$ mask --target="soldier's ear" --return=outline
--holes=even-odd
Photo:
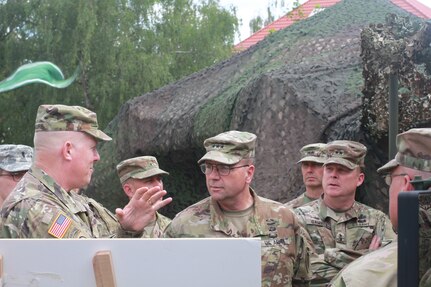
[[[247,170],[246,181],[246,182],[250,184],[253,178],[254,173],[255,169],[255,166],[254,165],[250,165]]]
[[[128,197],[129,198],[131,198],[133,196],[134,192],[132,186],[128,183],[124,183],[122,187],[123,189],[123,190]]]
[[[403,186],[402,190],[404,191],[408,191],[415,190],[414,186],[411,183],[412,178],[407,174],[403,176]]]
[[[357,185],[358,188],[364,181],[365,176],[364,173],[361,172],[359,175]]]
[[[62,146],[61,153],[64,159],[70,161],[72,158],[72,152],[71,154],[72,148],[72,143],[69,141],[65,141]]]

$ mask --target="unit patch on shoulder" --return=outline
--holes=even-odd
[[[49,227],[48,233],[57,238],[63,238],[70,226],[71,226],[72,220],[68,217],[62,212],[60,212],[54,217],[54,221],[51,224],[50,229]]]

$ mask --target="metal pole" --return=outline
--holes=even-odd
[[[397,153],[396,142],[396,137],[398,133],[398,77],[397,73],[390,73],[389,78],[389,131],[388,135],[389,151],[389,159],[393,159]]]

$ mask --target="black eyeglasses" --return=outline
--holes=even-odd
[[[207,175],[211,174],[214,169],[216,169],[219,175],[224,176],[225,176],[229,175],[231,170],[238,168],[244,167],[248,167],[250,165],[235,166],[231,166],[219,164],[220,165],[214,165],[206,163],[200,165],[200,168],[203,173]]]
[[[14,172],[8,173],[10,172],[5,173],[1,173],[0,176],[11,176],[15,182],[19,182],[24,175],[25,175],[26,171],[22,172]]]
[[[384,179],[386,184],[389,186],[390,186],[392,182],[392,178],[395,177],[399,176],[403,176],[407,175],[406,173],[403,173],[399,174],[392,174],[394,175],[388,174],[384,175]]]

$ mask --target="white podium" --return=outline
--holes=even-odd
[[[60,239],[0,239],[0,254],[2,258],[0,269],[1,282],[0,286],[17,287],[27,286],[32,287],[155,287],[169,287],[173,286],[186,287],[261,287],[261,272],[260,239],[243,238],[241,239]]]

